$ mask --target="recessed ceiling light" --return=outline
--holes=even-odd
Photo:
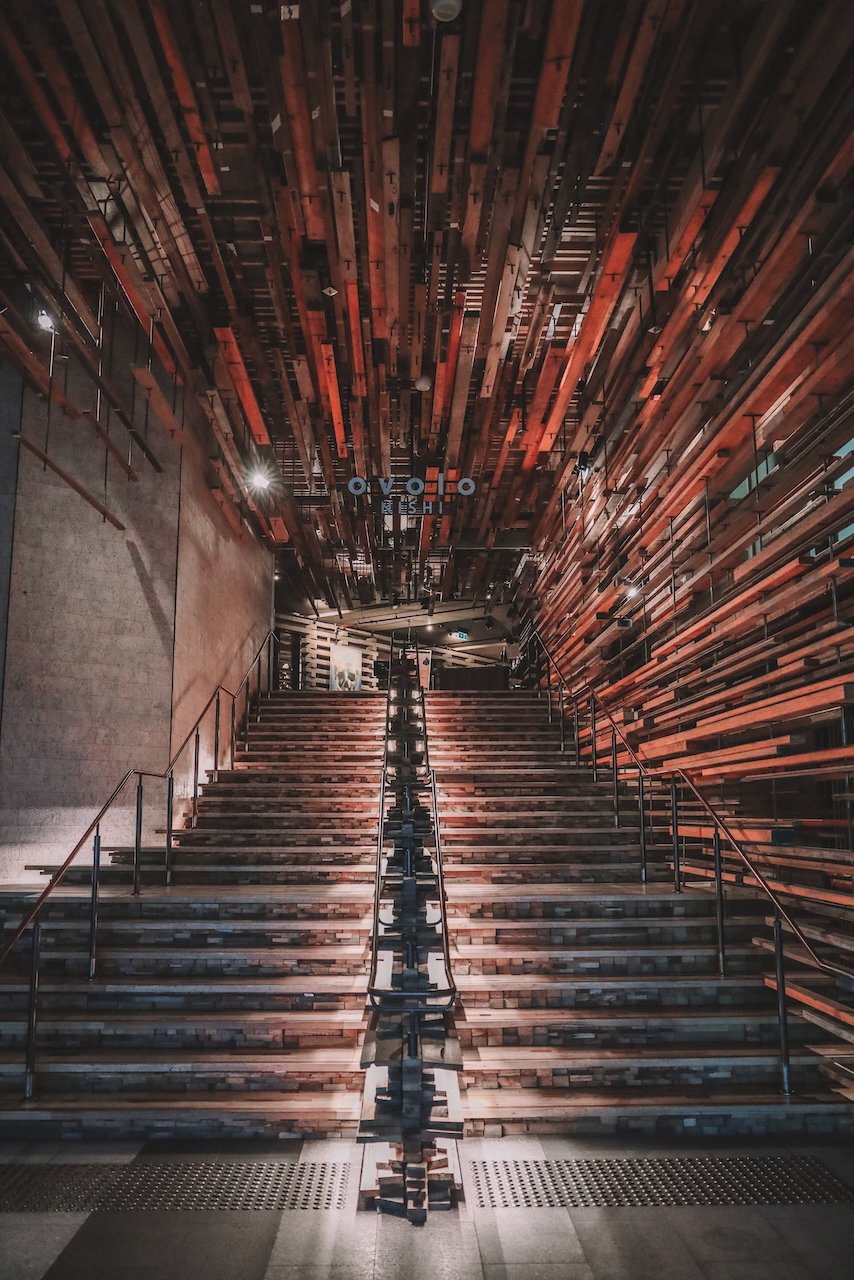
[[[326,287],[322,291],[326,296],[331,297],[337,296],[338,290],[330,285]]]
[[[415,389],[420,392],[426,392],[430,390],[432,386],[432,379],[429,374],[423,373],[414,381]]]

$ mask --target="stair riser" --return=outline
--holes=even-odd
[[[235,1026],[223,1029],[208,1029],[201,1025],[186,1029],[170,1027],[167,1022],[162,1030],[152,1029],[146,1032],[114,1027],[106,1022],[97,1030],[89,1031],[84,1028],[40,1028],[37,1043],[39,1052],[51,1053],[92,1054],[134,1051],[167,1053],[176,1050],[217,1051],[237,1051],[249,1049],[279,1050],[328,1049],[332,1050],[349,1049],[357,1050],[363,1039],[363,1031],[357,1028],[341,1030],[295,1032],[272,1020],[265,1026]],[[19,1030],[0,1033],[0,1049],[23,1052],[26,1042],[25,1024],[21,1022]]]
[[[594,976],[586,982],[579,979],[564,987],[554,984],[544,988],[534,984],[527,990],[515,988],[478,990],[475,979],[472,984],[466,984],[462,994],[464,1006],[470,1008],[504,1009],[508,1011],[507,1025],[512,1025],[512,1009],[623,1009],[655,1012],[662,1007],[719,1010],[727,1006],[769,1008],[767,992],[756,982],[732,983],[723,993],[712,976],[705,984],[680,985],[679,975],[672,975],[670,982],[665,978],[635,985],[598,987]]]
[[[619,1107],[586,1109],[575,1109],[568,1097],[566,1112],[560,1116],[539,1116],[497,1115],[491,1110],[487,1119],[472,1115],[466,1121],[465,1136],[470,1138],[536,1136],[581,1137],[614,1134],[620,1136],[644,1134],[659,1139],[667,1134],[675,1139],[784,1137],[801,1136],[851,1136],[854,1132],[854,1111],[828,1113],[827,1107],[820,1102],[790,1111],[769,1113],[766,1107],[747,1105],[735,1111],[726,1101],[715,1107],[713,1096],[702,1110],[688,1101],[682,1106],[658,1109],[654,1105],[634,1108],[629,1112]]]
[[[125,957],[115,958],[104,952],[98,955],[98,973],[101,978],[120,977],[132,978],[153,977],[163,979],[187,977],[276,977],[304,975],[308,978],[319,975],[355,975],[367,972],[367,959],[352,959],[341,957],[296,959],[288,956],[285,949],[276,947],[268,957],[243,957],[225,952],[212,953],[210,959],[188,957],[177,948],[169,957],[157,958],[146,955],[143,949]],[[42,972],[49,977],[61,973],[77,976],[88,972],[88,957],[70,957],[61,960],[47,952],[42,961]]]
[[[716,963],[708,956],[697,956],[689,954],[653,957],[622,956],[604,951],[601,956],[576,955],[568,951],[539,956],[531,953],[509,955],[504,959],[469,958],[458,952],[452,955],[454,974],[459,977],[464,974],[502,975],[573,974],[589,978],[594,974],[602,977],[674,975],[701,976],[716,972]],[[751,973],[760,971],[761,960],[750,955],[730,959],[729,972],[734,973]]]
[[[365,991],[351,991],[311,993],[311,982],[304,983],[308,990],[279,993],[259,991],[237,992],[194,991],[190,993],[174,993],[165,981],[154,992],[147,981],[143,991],[105,990],[97,983],[82,990],[42,992],[39,999],[40,1017],[78,1013],[108,1017],[112,1014],[145,1013],[158,1011],[193,1015],[251,1013],[287,1013],[347,1010],[365,1011]],[[7,1017],[25,1015],[27,1006],[26,993],[0,993],[0,1013]]]
[[[177,867],[173,873],[173,886],[199,885],[202,894],[205,886],[229,886],[269,884],[306,886],[319,883],[346,883],[373,884],[375,877],[374,868],[368,865],[355,867],[339,866],[330,861],[329,866],[292,866],[271,867],[251,871],[237,864],[232,868],[205,871],[201,866],[196,870]],[[130,868],[121,867],[101,867],[101,884],[129,886],[131,882]],[[90,872],[71,869],[63,879],[63,884],[78,887],[90,884]],[[144,870],[140,873],[142,887],[162,888],[163,884],[163,873]]]
[[[194,925],[162,923],[155,928],[138,929],[130,921],[112,925],[101,920],[98,932],[98,946],[120,946],[125,949],[140,946],[174,947],[178,955],[182,946],[218,948],[225,951],[234,946],[253,947],[279,947],[286,955],[288,948],[318,945],[366,946],[370,935],[367,925],[342,922],[337,928],[324,922],[307,923],[302,927],[277,928],[275,924],[263,924],[230,932],[227,928],[212,922]],[[88,948],[88,927],[52,929],[49,922],[42,930],[41,943],[45,958],[49,957],[53,949]]]
[[[132,927],[141,920],[157,923],[166,928],[173,924],[180,927],[208,922],[215,927],[230,921],[257,921],[260,930],[277,921],[319,921],[332,928],[332,921],[341,921],[344,928],[358,928],[365,919],[371,905],[370,895],[365,894],[363,902],[326,901],[320,895],[314,900],[294,902],[272,900],[242,902],[238,899],[172,901],[147,897],[143,894],[136,898],[115,899],[101,898],[99,906],[99,926],[110,926],[117,932]],[[52,921],[71,921],[88,930],[89,904],[81,898],[77,902],[61,901],[47,907],[44,919],[47,925]],[[6,920],[10,927],[18,922],[20,914],[10,912]]]
[[[544,1013],[542,1023],[536,1026],[515,1026],[509,1014],[507,1026],[486,1031],[456,1023],[462,1049],[534,1047],[589,1049],[595,1045],[596,1050],[634,1048],[670,1050],[677,1059],[688,1048],[726,1046],[747,1048],[776,1047],[778,1041],[777,1022],[771,1018],[762,1026],[735,1019],[729,1022],[710,1016],[707,1023],[692,1021],[678,1027],[657,1025],[653,1015],[632,1025],[610,1026],[606,1023],[593,1029],[587,1022],[577,1028],[549,1022],[548,1015]],[[790,1025],[790,1044],[797,1045],[807,1043],[810,1032],[792,1021]]]
[[[722,1060],[716,1064],[707,1066],[681,1063],[675,1058],[658,1065],[644,1064],[613,1066],[604,1062],[576,1069],[542,1069],[515,1071],[493,1070],[466,1065],[463,1078],[468,1086],[489,1089],[514,1088],[541,1088],[567,1090],[575,1088],[637,1090],[666,1087],[676,1090],[687,1088],[724,1089],[736,1090],[748,1086],[772,1089],[779,1086],[780,1072],[779,1063],[771,1059],[766,1064],[746,1065]],[[799,1086],[806,1089],[819,1083],[819,1074],[815,1069],[802,1065],[798,1069]],[[571,1106],[571,1093],[566,1102]]]
[[[197,1066],[185,1071],[171,1069],[99,1072],[96,1063],[87,1072],[67,1071],[37,1066],[35,1086],[40,1105],[49,1105],[51,1093],[76,1092],[90,1094],[119,1094],[126,1091],[144,1091],[156,1094],[169,1095],[189,1091],[222,1094],[244,1094],[259,1091],[289,1093],[337,1088],[360,1093],[363,1082],[362,1072],[325,1071],[320,1068],[295,1075],[273,1069],[249,1073],[243,1072],[238,1067],[226,1074],[218,1071],[207,1071]],[[0,1077],[0,1094],[19,1090],[22,1082],[10,1074],[7,1078]]]

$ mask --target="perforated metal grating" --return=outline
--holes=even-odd
[[[130,1164],[0,1164],[0,1212],[203,1210],[309,1210],[340,1209],[344,1207],[350,1169],[349,1163],[296,1163],[264,1162],[242,1163],[143,1161]]]
[[[720,1157],[530,1161],[470,1161],[477,1208],[529,1208],[688,1205],[854,1204],[854,1192],[817,1159],[805,1157]]]

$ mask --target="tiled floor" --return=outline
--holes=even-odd
[[[187,1145],[6,1144],[0,1148],[2,1161],[256,1160],[349,1161],[354,1165],[346,1210],[169,1211],[74,1213],[0,1213],[0,1280],[200,1280],[851,1280],[854,1270],[854,1212],[850,1207],[825,1205],[495,1209],[478,1208],[470,1186],[468,1203],[456,1213],[435,1214],[423,1230],[402,1221],[354,1211],[360,1148],[348,1142],[272,1144]],[[854,1187],[854,1151],[843,1145],[748,1146],[703,1148],[546,1138],[467,1141],[462,1148],[463,1169],[469,1159],[530,1160],[713,1154],[793,1154],[814,1156]]]

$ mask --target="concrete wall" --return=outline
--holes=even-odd
[[[19,423],[23,390],[20,378],[11,368],[0,360],[0,723],[2,719],[2,694],[5,657],[9,594],[19,445],[15,436]]]
[[[175,753],[206,704],[217,682],[235,691],[272,624],[274,556],[245,527],[237,534],[212,496],[204,478],[205,460],[198,442],[190,441],[183,452],[175,628],[172,740],[171,753]],[[202,725],[201,767],[213,766],[213,710]],[[176,776],[177,794],[187,793],[192,767],[192,743]],[[229,700],[222,698],[223,743],[229,720]]]
[[[168,751],[171,710],[171,681],[180,455],[153,419],[149,425],[150,443],[164,465],[159,475],[140,457],[134,459],[138,479],[131,482],[112,460],[105,475],[105,450],[83,420],[72,421],[53,408],[47,452],[112,511],[126,527],[118,531],[26,449],[19,451],[2,725],[0,729],[0,875],[19,874],[27,861],[57,858],[68,851],[123,773],[132,765],[159,769]],[[21,424],[23,434],[43,448],[48,426],[45,401],[26,389]],[[92,384],[71,360],[56,369],[68,395],[81,410],[93,407]],[[128,437],[117,425],[114,438],[125,445]]]
[[[241,671],[271,621],[272,555],[248,534],[239,537],[230,530],[205,482],[205,452],[192,440],[179,449],[151,415],[148,425],[149,442],[163,466],[162,475],[136,457],[137,482],[130,482],[112,461],[108,469],[106,504],[127,528],[119,531],[23,448],[17,474],[3,713],[0,729],[0,879],[23,879],[26,862],[55,861],[67,854],[124,772],[131,767],[163,770],[171,749],[198,713],[216,681]],[[104,497],[104,450],[89,428],[53,412],[49,454],[98,497]],[[28,390],[23,397],[24,433],[42,447],[46,428],[45,403]],[[106,841],[130,842],[132,835],[132,793],[103,832]],[[152,783],[146,787],[146,837],[163,824],[163,786]],[[66,391],[80,408],[93,407],[93,389],[69,360]],[[144,407],[137,395],[136,426],[144,427]],[[127,436],[117,425],[114,438],[126,445]]]

